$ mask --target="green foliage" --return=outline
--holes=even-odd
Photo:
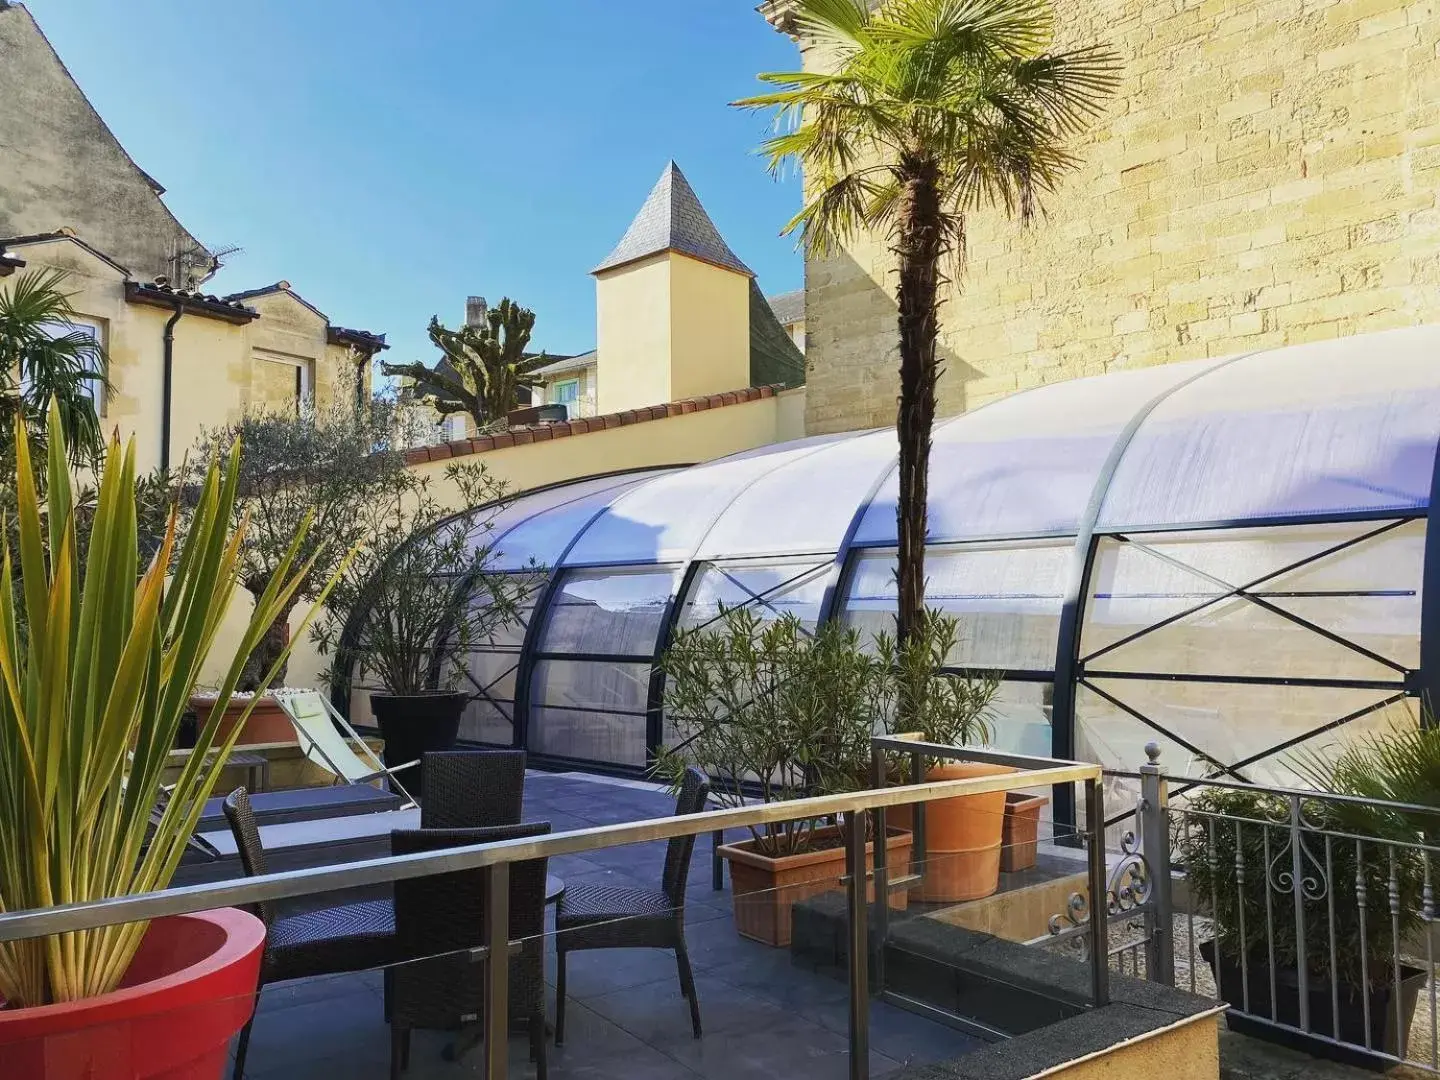
[[[1372,983],[1389,982],[1395,939],[1391,916],[1392,871],[1401,941],[1419,929],[1425,867],[1417,849],[1374,842],[1383,838],[1415,840],[1414,832],[1399,837],[1389,830],[1394,820],[1376,808],[1308,798],[1302,802],[1302,880],[1306,968],[1315,979],[1328,978],[1331,971],[1332,910],[1336,970],[1342,983],[1361,985],[1362,964]],[[1271,946],[1280,967],[1296,968],[1299,949],[1291,881],[1290,801],[1255,789],[1211,789],[1190,800],[1181,819],[1177,848],[1194,902],[1213,917],[1221,954],[1238,963],[1243,953],[1252,964],[1267,963]],[[1363,935],[1356,887],[1364,885],[1367,911]]]
[[[506,415],[519,405],[521,388],[539,386],[544,381],[534,373],[554,359],[542,352],[538,354],[527,352],[536,319],[535,313],[505,298],[496,307],[487,309],[483,322],[450,331],[433,316],[427,329],[432,342],[444,356],[434,370],[421,363],[382,364],[384,374],[412,379],[418,399],[437,410],[443,416],[463,411],[472,417],[479,431],[504,422]]]
[[[38,909],[166,888],[244,723],[223,740],[217,734],[247,654],[313,568],[299,560],[310,522],[302,521],[257,605],[190,754],[157,817],[169,755],[199,673],[216,640],[239,572],[240,533],[228,529],[238,486],[240,447],[212,460],[193,493],[194,504],[183,540],[179,536],[179,508],[172,506],[161,546],[142,572],[138,549],[134,446],[111,442],[95,503],[83,579],[63,422],[58,406],[49,415],[48,462],[43,506],[23,420],[15,419],[17,539],[0,553],[0,912]],[[138,923],[0,943],[0,995],[10,1006],[33,1006],[94,996],[114,989],[125,973],[147,927]]]
[[[105,450],[99,420],[89,394],[107,386],[108,358],[95,339],[74,325],[77,315],[63,286],[68,275],[62,270],[37,270],[20,275],[0,291],[0,462],[7,477],[14,474],[16,445],[12,437],[16,418],[22,419],[33,443],[43,446],[46,433],[46,412],[52,400],[59,413],[73,461],[91,463]]]
[[[1405,810],[1375,806],[1368,810],[1367,823],[1373,823],[1373,816],[1380,815],[1386,834],[1393,836],[1419,835],[1428,846],[1440,847],[1440,730],[1433,726],[1415,727],[1396,725],[1385,734],[1373,734],[1346,746],[1333,761],[1316,753],[1301,755],[1295,760],[1301,774],[1310,783],[1324,790],[1379,801],[1435,808],[1429,811],[1419,809]]]
[[[1078,161],[1067,146],[1099,112],[1118,82],[1119,57],[1105,45],[1053,51],[1054,13],[1050,0],[887,0],[876,8],[866,0],[796,0],[794,19],[801,36],[826,49],[833,71],[761,74],[774,90],[736,102],[741,108],[774,110],[781,131],[762,147],[775,172],[792,162],[804,168],[808,200],[786,229],[798,231],[816,254],[829,252],[864,230],[888,233],[904,228],[904,214],[914,206],[905,188],[925,176],[940,200],[942,230],[956,250],[963,248],[966,214],[989,204],[1029,219],[1038,203]]]
[[[938,670],[957,637],[955,620],[930,612],[919,635],[903,648],[885,634],[869,646],[858,630],[831,620],[812,632],[791,613],[766,622],[749,606],[724,611],[715,623],[678,632],[661,662],[666,681],[664,708],[670,732],[655,771],[676,786],[689,765],[711,775],[714,795],[722,805],[739,806],[752,794],[767,802],[864,789],[869,785],[872,735],[895,732],[907,715],[922,718],[927,736],[960,745],[989,738],[985,716],[999,680],[970,680]],[[752,829],[758,852],[776,857],[807,850],[816,822],[804,820]]]
[[[347,553],[359,543],[375,539],[370,530],[372,507],[408,482],[403,452],[392,440],[391,418],[383,412],[357,413],[344,405],[315,413],[254,413],[202,436],[195,457],[207,461],[220,448],[238,442],[242,446],[238,475],[238,495],[233,505],[234,525],[250,521],[241,550],[241,583],[255,598],[269,589],[302,523],[313,518],[314,527],[306,533],[299,557],[311,567],[295,591],[296,599],[311,598],[333,575]],[[282,653],[291,607],[284,609],[255,649],[240,689],[255,690],[263,674]]]
[[[457,514],[434,499],[428,479],[402,473],[392,478],[388,489],[361,508],[361,526],[369,539],[333,589],[326,618],[316,623],[311,633],[321,652],[335,657],[326,678],[332,686],[374,674],[391,694],[413,694],[453,684],[467,651],[513,621],[539,585],[542,567],[532,566],[524,573],[505,573],[492,569],[493,546],[489,536],[506,487],[480,464],[451,463],[445,481],[457,490],[461,505],[476,508]]]
[[[760,74],[772,90],[734,103],[744,108],[773,110],[779,132],[762,147],[773,173],[795,164],[804,170],[806,201],[788,225],[816,256],[831,254],[863,233],[885,236],[898,265],[896,292],[899,340],[897,636],[903,641],[918,633],[924,614],[926,518],[929,451],[940,365],[936,354],[944,265],[952,258],[957,271],[963,260],[969,213],[996,206],[1028,223],[1040,202],[1078,162],[1068,145],[1098,113],[1118,81],[1118,58],[1105,46],[1052,50],[1054,13],[1048,0],[812,0],[794,0],[793,19],[799,35],[823,54],[825,70]]]

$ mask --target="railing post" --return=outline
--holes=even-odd
[[[1150,894],[1145,913],[1147,979],[1174,986],[1174,911],[1171,874],[1168,805],[1168,787],[1163,768],[1159,763],[1160,745],[1152,741],[1144,747],[1148,760],[1140,769],[1142,778],[1139,817],[1141,855],[1150,878]]]
[[[888,936],[889,887],[888,880],[888,832],[886,807],[881,806],[871,811],[874,836],[873,874],[874,886],[874,929],[875,947],[873,955],[873,984],[879,993],[885,989],[885,953]],[[872,753],[870,785],[874,790],[886,787],[886,754],[879,746],[873,746]]]
[[[849,1033],[850,1080],[868,1080],[869,1048],[868,929],[866,863],[866,813],[862,810],[846,812],[845,819],[847,893],[849,984]]]
[[[1087,779],[1085,784],[1086,829],[1089,841],[1088,860],[1089,920],[1090,926],[1092,993],[1094,1007],[1099,1007],[1109,1003],[1109,964],[1108,941],[1109,908],[1105,845],[1105,820],[1103,787],[1098,779]]]
[[[503,1080],[507,1075],[509,1015],[508,999],[509,979],[509,932],[510,864],[502,862],[486,868],[486,902],[484,914],[484,939],[488,950],[483,1017],[485,1041],[484,1080]]]

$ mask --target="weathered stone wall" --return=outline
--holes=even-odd
[[[70,226],[88,243],[124,265],[140,281],[164,274],[180,281],[208,276],[214,259],[174,218],[147,176],[134,163],[83,94],[24,6],[0,2],[0,237],[49,233]],[[169,123],[163,102],[156,102],[156,123]]]
[[[1440,54],[1440,6],[1422,0],[1057,0],[1061,46],[1109,40],[1125,58],[1123,84],[1105,116],[1076,148],[1085,162],[1028,232],[990,210],[973,216],[967,271],[943,309],[941,413],[951,415],[1024,387],[1122,368],[1241,352],[1440,319]],[[808,431],[824,432],[893,422],[896,381],[894,278],[884,244],[870,239],[837,258],[807,264]],[[824,66],[817,50],[806,50],[806,67]]]

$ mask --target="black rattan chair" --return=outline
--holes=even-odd
[[[563,1043],[567,952],[589,949],[656,948],[675,951],[682,994],[689,1000],[694,1037],[701,1038],[701,1021],[697,995],[684,935],[684,910],[688,875],[695,836],[676,837],[669,840],[660,888],[654,891],[583,883],[569,884],[559,901],[556,916],[557,988],[556,1045]],[[703,812],[709,795],[709,780],[694,768],[687,769],[676,806],[677,816]]]
[[[402,963],[392,969],[388,992],[392,1038],[391,1076],[393,1080],[408,1066],[410,1033],[414,1029],[461,1029],[484,1013],[485,963],[475,961],[469,951],[484,944],[485,870],[465,870],[395,882],[395,917],[398,945],[404,956],[426,958]],[[547,1076],[544,961],[547,860],[541,859],[512,864],[510,871],[510,940],[523,942],[520,954],[509,957],[509,1018],[527,1023],[532,1061],[536,1062],[539,1080]],[[391,852],[397,855],[549,834],[548,821],[490,828],[398,830],[391,833]],[[447,1056],[459,1057],[471,1042],[462,1034]]]
[[[428,829],[484,828],[521,823],[527,754],[522,750],[492,750],[488,751],[454,751],[427,753],[422,756],[423,795],[421,813],[421,828]]]
[[[268,984],[293,979],[378,968],[393,963],[397,957],[394,912],[389,900],[355,903],[290,915],[279,914],[272,903],[262,901],[249,909],[266,924],[267,936],[256,995]],[[244,870],[249,877],[266,873],[265,855],[246,789],[238,788],[224,800],[223,811],[233,834]],[[235,1055],[234,1080],[241,1080],[254,1018],[253,1014],[240,1033]]]

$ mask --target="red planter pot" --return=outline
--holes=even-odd
[[[151,924],[121,987],[109,994],[78,1001],[18,1010],[0,1009],[0,1075],[7,1080],[221,1080],[228,1066],[228,1043],[252,1015],[265,936],[264,924],[237,908],[161,918]]]

